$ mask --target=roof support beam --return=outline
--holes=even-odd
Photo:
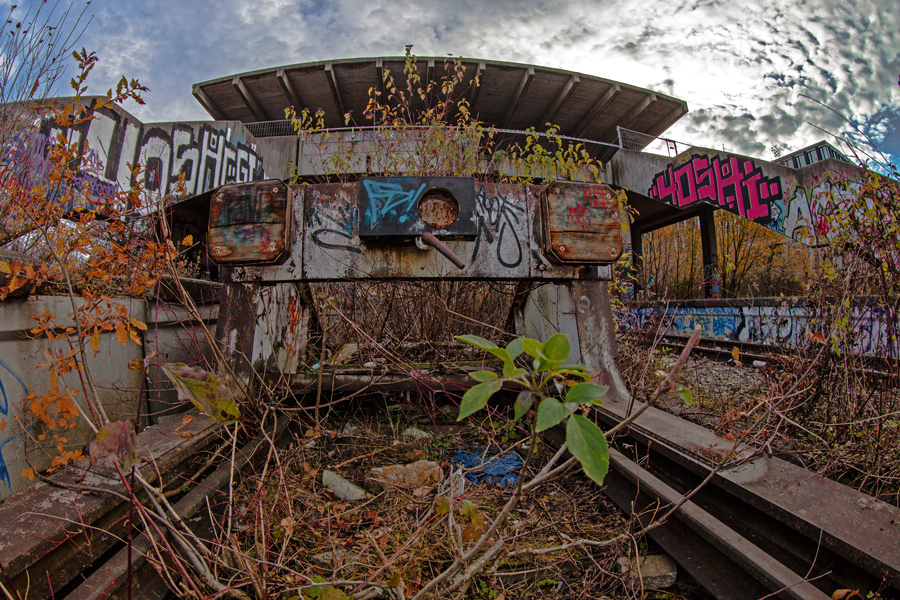
[[[427,74],[425,82],[425,86],[434,81],[435,61],[434,59],[429,59],[427,62],[427,69],[426,74]]]
[[[384,64],[382,59],[377,59],[375,64],[376,68],[376,90],[381,93],[381,97],[379,99],[379,103],[386,103],[387,101],[386,93],[385,76]]]
[[[232,80],[232,85],[242,99],[244,103],[258,121],[265,121],[269,120],[265,112],[247,88],[240,76],[235,76]]]
[[[336,75],[331,62],[327,62],[324,69],[327,77],[334,101],[339,111],[339,119],[342,124],[344,121],[344,116],[346,113],[345,107]]]
[[[655,93],[649,93],[640,104],[636,106],[620,120],[618,126],[624,129],[629,129],[637,118],[642,113],[653,103],[658,99]],[[618,135],[617,128],[614,126],[609,128],[598,137],[599,141],[610,143],[617,141]]]
[[[667,130],[672,125],[682,117],[687,112],[686,105],[677,105],[674,109],[664,116],[658,121],[648,128],[647,133],[654,136],[659,136]]]
[[[580,81],[579,75],[573,74],[558,95],[552,104],[542,117],[539,125],[544,126],[548,123],[552,123],[557,116],[562,107],[571,95]]]
[[[614,98],[621,90],[621,86],[614,82],[603,95],[576,125],[568,135],[578,138],[582,138],[585,132],[595,121],[607,106],[611,103]]]
[[[199,84],[195,84],[192,89],[192,94],[209,114],[216,120],[229,120],[227,116],[208,96],[202,89]]]
[[[475,105],[478,99],[481,87],[484,83],[483,79],[483,75],[486,67],[484,62],[479,62],[476,69],[467,99],[470,111],[474,111]],[[479,85],[475,85],[475,81],[474,77],[478,79]]]
[[[508,129],[513,116],[534,77],[534,67],[528,67],[525,72],[508,106],[501,123],[501,129]]]
[[[279,68],[276,73],[276,76],[283,92],[288,102],[289,106],[293,106],[296,111],[302,110],[303,106],[296,91],[286,73],[284,68]]]

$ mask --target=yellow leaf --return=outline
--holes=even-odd
[[[739,365],[740,365],[740,354],[739,350],[737,346],[734,346],[732,352],[732,357],[735,363]]]
[[[23,470],[21,475],[23,478],[27,478],[32,481],[33,481],[35,476],[34,473],[33,469],[29,468]]]
[[[90,341],[90,345],[93,350],[98,351],[99,349],[100,333],[98,328],[94,328],[91,337]]]
[[[123,345],[127,344],[128,333],[123,323],[120,322],[116,324],[116,338],[119,343]]]
[[[181,244],[184,246],[192,246],[193,244],[193,237],[192,235],[188,235],[182,240]]]
[[[137,319],[131,317],[130,322],[135,328],[136,328],[142,331],[146,331],[147,329],[147,325],[143,322]]]

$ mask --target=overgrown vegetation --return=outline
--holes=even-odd
[[[261,472],[232,474],[241,485],[229,491],[229,506],[210,510],[218,518],[215,541],[201,539],[177,516],[172,504],[189,486],[168,491],[149,482],[136,466],[135,433],[142,419],[137,399],[131,413],[109,415],[96,389],[88,358],[99,351],[99,336],[112,332],[120,344],[140,343],[145,324],[131,317],[116,294],[138,299],[170,275],[187,312],[198,324],[204,321],[177,279],[183,268],[178,250],[193,246],[193,239],[173,240],[164,212],[168,197],[148,205],[140,165],[133,165],[133,187],[113,198],[95,198],[74,183],[84,158],[62,135],[51,146],[39,173],[23,162],[9,172],[3,219],[16,250],[30,257],[12,261],[2,290],[3,298],[24,288],[68,296],[72,311],[65,315],[37,314],[33,334],[48,345],[49,391],[29,396],[30,412],[21,423],[3,424],[59,442],[52,470],[26,473],[52,481],[54,469],[86,457],[63,434],[77,422],[91,429],[90,461],[109,460],[127,490],[129,536],[141,531],[153,540],[153,560],[174,593],[186,596],[331,598],[458,596],[502,597],[505,588],[537,597],[546,589],[610,589],[619,582],[607,574],[611,556],[593,550],[626,546],[630,535],[593,521],[599,514],[576,503],[561,523],[557,495],[526,495],[543,483],[558,490],[562,476],[572,497],[596,505],[597,489],[571,472],[579,461],[596,482],[602,481],[607,461],[604,435],[589,418],[588,408],[603,390],[589,382],[583,367],[565,364],[569,341],[558,335],[545,342],[519,339],[502,349],[482,337],[464,338],[479,347],[467,349],[452,337],[473,332],[505,343],[514,337],[506,318],[518,289],[512,284],[487,287],[479,283],[325,284],[312,289],[321,337],[308,347],[320,349],[319,373],[325,360],[357,336],[357,356],[401,362],[407,368],[416,360],[456,368],[463,362],[487,363],[479,348],[509,353],[516,343],[535,360],[531,365],[511,354],[491,386],[519,383],[536,403],[531,411],[522,395],[512,418],[502,402],[493,402],[464,436],[412,445],[386,443],[384,459],[405,451],[447,462],[444,450],[473,438],[493,452],[515,452],[524,438],[530,440],[528,460],[513,494],[493,489],[462,491],[459,472],[438,483],[438,488],[406,492],[386,486],[374,500],[350,508],[322,490],[312,458],[338,468],[382,454],[380,450],[344,456],[319,407],[291,404],[293,427],[310,433],[287,450],[268,438],[269,422],[283,409],[284,393],[269,382],[259,382],[252,392],[218,359],[206,368],[159,364],[152,354],[130,366],[145,377],[149,369],[162,369],[180,393],[214,418],[229,424],[223,451],[257,435],[271,445]],[[552,127],[544,134],[528,131],[522,146],[502,143],[471,116],[458,88],[465,79],[460,61],[447,61],[447,76],[437,82],[422,82],[409,51],[401,85],[385,73],[383,101],[374,89],[367,117],[380,134],[366,165],[371,173],[415,175],[478,175],[488,180],[527,183],[558,178],[592,178],[599,167],[581,146],[563,141]],[[39,108],[62,129],[90,119],[90,110],[130,98],[140,101],[141,84],[126,80],[91,107],[82,99],[96,56],[83,51],[74,55],[82,69],[73,81],[74,100],[63,106],[49,103]],[[317,129],[317,116],[300,110],[298,132],[323,144],[324,179],[334,180],[353,170],[354,142]],[[574,459],[540,441],[539,432],[566,421]],[[355,551],[355,560],[344,569],[314,563],[312,550]],[[460,402],[456,391],[440,396],[425,391],[441,380],[421,369],[422,395]],[[565,564],[589,577],[580,587],[564,582]],[[469,414],[479,386],[462,401]],[[534,575],[517,579],[520,568],[534,566]],[[548,539],[522,527],[555,532]],[[334,396],[325,403],[330,407],[346,400]],[[437,418],[432,404],[425,413]]]
[[[690,376],[703,369],[685,369],[683,381],[695,387],[698,409],[678,409],[727,436],[782,453],[784,457],[896,505],[900,505],[900,461],[900,347],[897,342],[900,313],[900,185],[900,173],[892,167],[887,175],[863,168],[859,180],[842,182],[849,189],[860,189],[855,195],[843,193],[828,217],[827,228],[836,233],[825,248],[817,249],[817,266],[807,271],[805,314],[809,324],[800,346],[769,357],[768,366],[749,378],[735,372],[726,377],[756,381],[753,388],[728,392]],[[628,333],[619,340],[623,369],[635,393],[651,383],[653,370],[665,362],[657,321],[648,323],[644,334]],[[760,273],[756,273],[758,284],[744,288],[744,296],[766,289]],[[676,285],[667,297],[677,299],[692,292]],[[754,369],[736,353],[737,369]]]

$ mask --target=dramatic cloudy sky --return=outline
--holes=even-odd
[[[408,43],[417,55],[455,55],[535,64],[578,71],[659,91],[686,100],[690,113],[668,131],[667,138],[769,158],[774,143],[791,150],[828,137],[814,126],[836,133],[858,135],[840,114],[894,155],[900,155],[900,9],[894,0],[528,0],[254,0],[93,0],[88,10],[94,17],[80,43],[102,59],[91,82],[91,91],[101,92],[123,74],[150,86],[146,107],[128,107],[145,122],[210,118],[190,94],[193,83],[255,69],[327,59],[400,54]],[[802,95],[827,103],[835,112],[821,108]]]

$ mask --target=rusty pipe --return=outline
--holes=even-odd
[[[426,232],[421,234],[420,239],[424,244],[432,247],[453,263],[457,268],[462,269],[465,267],[465,263],[461,260],[435,236],[431,232]]]

